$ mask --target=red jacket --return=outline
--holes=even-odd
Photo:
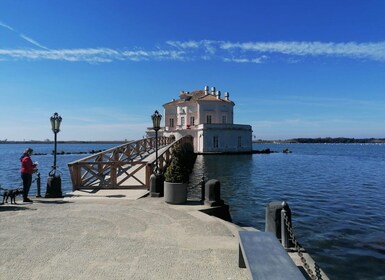
[[[28,156],[24,156],[21,161],[21,173],[31,174],[33,173],[36,166],[32,161],[30,157],[30,156],[26,155]]]

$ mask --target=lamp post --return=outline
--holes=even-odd
[[[152,174],[150,178],[150,192],[151,196],[163,196],[164,190],[163,181],[163,175],[159,172],[158,161],[158,132],[160,129],[160,124],[162,116],[160,113],[156,110],[152,116],[151,116],[153,124],[153,128],[155,132],[155,143],[156,163],[156,167],[155,174]]]
[[[152,116],[151,116],[153,124],[153,128],[155,131],[155,142],[156,160],[156,174],[160,173],[158,171],[158,132],[160,128],[160,124],[162,116],[157,110],[156,110]]]
[[[57,134],[60,130],[60,126],[62,121],[62,117],[58,115],[59,114],[55,112],[53,116],[50,117],[51,127],[54,134],[54,162],[48,178],[47,187],[46,198],[53,198],[62,197],[61,184],[61,180],[60,173],[58,176],[56,173],[57,166],[56,162],[57,150]]]

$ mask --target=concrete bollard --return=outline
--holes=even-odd
[[[160,174],[155,175],[156,177],[156,192],[159,193],[159,196],[162,197],[164,196],[164,179],[165,181],[164,175]]]
[[[273,201],[268,204],[266,208],[265,225],[265,232],[272,232],[277,238],[281,243],[284,242],[286,248],[294,246],[293,245],[292,241],[288,239],[289,233],[286,225],[282,225],[282,218],[281,220],[282,210],[285,212],[291,225],[291,211],[287,203],[283,203],[279,201]]]
[[[224,205],[224,201],[221,199],[220,194],[220,183],[218,180],[212,179],[205,183],[205,199],[204,204],[210,206],[220,206]]]
[[[160,195],[161,194],[157,193],[156,188],[156,175],[152,174],[150,177],[150,196],[153,197],[159,197]]]
[[[47,188],[45,198],[61,198],[63,197],[61,187],[61,177],[62,176],[53,174],[54,175],[49,175],[47,182]]]

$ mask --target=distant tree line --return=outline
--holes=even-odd
[[[354,143],[385,143],[385,138],[361,138],[363,139],[351,138],[339,137],[335,138],[329,137],[325,137],[327,138],[296,138],[285,140],[256,140],[253,142],[258,143],[311,143],[341,143],[345,144]]]
[[[328,137],[324,138],[297,138],[289,140],[295,143],[346,143],[344,144],[353,143],[385,143],[385,138],[364,138],[360,139],[352,138],[347,138],[341,137],[335,138]]]

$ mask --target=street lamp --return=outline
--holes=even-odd
[[[155,131],[155,141],[156,159],[156,172],[158,175],[158,132],[160,128],[160,124],[162,117],[162,115],[156,110],[152,116],[151,116],[153,124],[153,128]]]
[[[56,171],[57,167],[56,163],[57,149],[57,134],[60,130],[60,126],[62,121],[62,117],[58,115],[59,114],[55,112],[53,116],[50,117],[51,127],[54,134],[54,162],[52,168],[52,169],[49,173],[49,177],[48,177],[46,197],[53,198],[62,197],[61,184],[61,178],[59,173],[57,176]]]

